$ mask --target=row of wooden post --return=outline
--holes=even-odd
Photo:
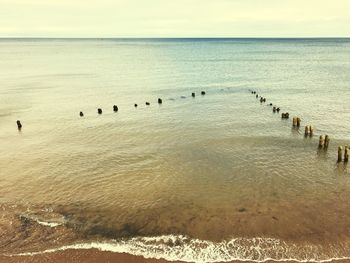
[[[346,164],[349,160],[350,150],[350,147],[346,146],[345,145],[344,154],[343,156],[343,147],[339,145],[338,150],[338,162],[341,162],[343,159]],[[330,139],[328,135],[321,135],[319,139],[319,149],[322,149],[327,150],[329,145]],[[314,132],[314,128],[310,125],[306,125],[308,126],[305,126],[305,137],[312,137]],[[299,128],[301,125],[301,119],[298,117],[293,117],[292,125]],[[282,116],[281,114],[282,119],[288,119],[289,117],[289,113],[282,113]],[[273,110],[273,112],[279,112],[281,108],[276,108],[274,105]],[[251,93],[255,95],[256,93],[256,98],[259,98],[259,95],[255,92],[257,91],[251,91]],[[266,102],[266,98],[260,97],[260,102]],[[268,105],[272,106],[272,102]]]
[[[16,122],[18,130],[21,130],[22,128],[22,124],[20,120],[17,120]],[[118,112],[118,110],[119,110],[117,105],[113,105],[113,110],[114,112]],[[98,114],[102,114],[103,112],[101,108],[98,108],[97,111]],[[161,98],[158,98],[158,104],[162,104],[163,102]],[[79,115],[80,117],[84,117],[84,113],[81,111],[80,110]],[[201,95],[203,95],[203,97],[206,93],[205,91],[201,91]],[[195,96],[195,92],[192,92],[191,95],[194,99]],[[144,103],[148,106],[150,105],[150,102],[148,102]],[[134,104],[135,109],[137,106],[138,108],[138,104]]]

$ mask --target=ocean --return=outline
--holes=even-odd
[[[350,259],[350,166],[337,160],[338,146],[350,146],[350,39],[0,39],[0,255],[32,255],[70,249],[97,249],[146,257],[193,262],[222,262],[236,260],[249,260],[260,262],[267,260],[325,261],[340,258]],[[318,149],[320,135],[330,135],[329,149]],[[314,136],[304,137],[304,125],[314,126]],[[301,118],[301,128],[292,127],[292,117]],[[252,91],[267,99],[262,104]],[[287,120],[280,118],[285,111],[291,115]],[[16,123],[17,119],[24,125],[19,132]],[[271,104],[282,109],[274,114]],[[113,112],[113,105],[118,105],[118,112]],[[97,114],[97,108],[102,108],[103,114]]]

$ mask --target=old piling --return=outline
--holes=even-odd
[[[344,162],[348,162],[349,160],[349,152],[350,150],[348,146],[345,147],[344,156]]]
[[[151,104],[148,102],[144,103],[148,106]]]
[[[158,104],[162,104],[162,99],[160,98],[158,98]]]
[[[98,108],[97,112],[99,113],[97,114],[102,114],[102,109],[100,108]]]
[[[138,104],[134,104],[135,109],[137,106],[138,108]]]
[[[312,137],[314,132],[314,130],[312,126],[309,126],[309,133],[310,137]]]
[[[297,117],[293,117],[293,119],[292,123],[293,127],[296,127],[297,125]]]
[[[325,139],[323,135],[321,135],[319,139],[319,147],[320,149],[324,147]]]
[[[324,148],[327,149],[329,145],[330,139],[328,135],[325,135],[325,143]]]
[[[342,160],[342,146],[339,146],[338,149],[338,162],[341,162]]]
[[[22,125],[19,119],[18,121],[17,119],[16,123],[19,131],[20,130],[22,129]]]
[[[282,119],[289,119],[289,113],[288,112],[286,113],[282,113]]]
[[[310,131],[310,127],[309,126],[305,126],[305,137],[307,137],[308,136]]]
[[[79,117],[84,117],[84,115],[82,111],[80,111],[79,115],[81,116]]]
[[[193,97],[195,97],[195,93],[193,91],[192,96]]]
[[[300,127],[301,123],[301,120],[298,116],[297,121],[297,127]]]
[[[113,111],[116,112],[118,111],[118,106],[116,105],[113,106]]]
[[[273,113],[277,112],[276,111],[276,107],[273,107]]]
[[[205,95],[207,93],[205,91],[201,91],[201,95]]]

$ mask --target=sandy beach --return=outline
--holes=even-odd
[[[170,262],[165,260],[159,259],[146,259],[142,257],[135,256],[123,253],[121,254],[118,253],[104,252],[96,250],[69,250],[65,251],[32,256],[8,257],[0,256],[0,263],[40,263],[44,262],[57,263],[108,263],[118,262],[137,263],[163,263]],[[328,262],[337,263],[345,263],[350,262],[350,260],[334,260]],[[299,261],[265,261],[266,263],[283,262],[296,263]],[[249,263],[253,261],[232,261],[229,263],[237,263],[244,262]],[[180,263],[180,261],[171,261],[175,263]]]

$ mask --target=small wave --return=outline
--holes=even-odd
[[[34,221],[40,225],[54,228],[65,224],[65,222],[64,218],[59,218],[48,220],[44,220],[39,218],[39,217],[31,215],[21,215],[22,218],[28,219]]]
[[[243,238],[236,238],[228,241],[216,242],[194,239],[183,236],[166,235],[168,236],[148,237],[137,237],[125,240],[116,240],[105,242],[99,242],[83,243],[64,246],[58,248],[45,250],[40,252],[32,252],[9,255],[6,256],[32,256],[42,254],[75,249],[97,249],[101,251],[105,251],[119,253],[125,253],[146,258],[163,259],[170,261],[199,262],[197,263],[210,262],[248,261],[255,262],[278,261],[313,262],[330,262],[334,260],[341,260],[350,259],[349,255],[337,256],[348,251],[340,248],[339,246],[328,247],[326,252],[322,246],[314,245],[308,245],[302,246],[285,242],[278,239],[270,238],[253,238],[249,239]]]

